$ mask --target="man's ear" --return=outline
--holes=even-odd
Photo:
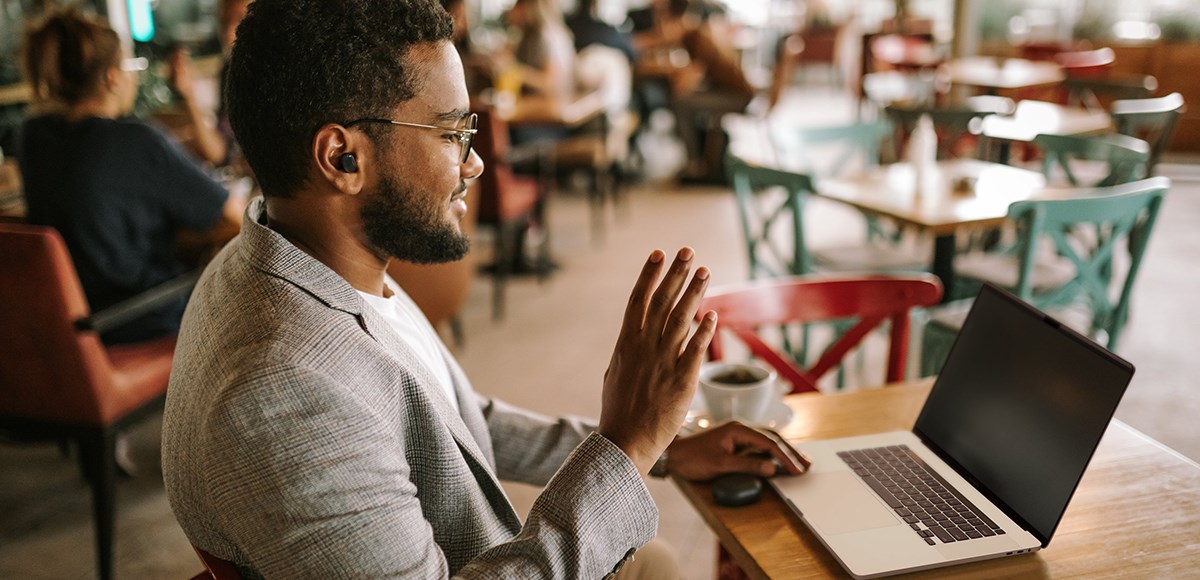
[[[361,132],[352,132],[339,124],[328,124],[319,128],[312,141],[312,157],[317,169],[318,176],[335,189],[344,194],[355,195],[361,191],[364,185],[364,166],[369,164],[369,141]]]

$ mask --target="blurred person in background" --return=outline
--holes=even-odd
[[[518,39],[513,49],[514,66],[519,73],[522,94],[544,98],[547,102],[546,106],[552,107],[568,103],[575,95],[575,51],[572,36],[564,21],[563,15],[555,0],[517,0],[507,16],[508,25],[517,33]],[[565,127],[543,126],[520,126],[511,128],[511,139],[514,146],[541,140],[561,140],[570,133]]]
[[[567,27],[573,35],[575,50],[579,52],[592,45],[602,45],[621,51],[627,58],[632,66],[636,58],[631,36],[627,33],[601,18],[600,12],[601,0],[578,0],[575,10],[565,21]]]
[[[117,35],[105,22],[72,9],[51,13],[31,27],[25,39],[23,66],[34,95],[33,116],[24,123],[21,167],[30,223],[55,227],[64,238],[92,311],[109,307],[180,275],[193,267],[176,257],[175,238],[184,229],[207,231],[220,225],[224,215],[234,224],[241,207],[169,138],[156,129],[127,116],[136,96],[139,70],[146,67],[144,59],[131,59],[124,53]],[[138,342],[176,334],[186,301],[185,297],[100,337],[108,344]]]
[[[200,107],[196,98],[194,73],[188,51],[182,48],[173,49],[169,60],[171,85],[181,99],[192,131],[191,150],[203,161],[214,167],[241,165],[241,157],[228,121],[224,91],[228,55],[236,36],[237,26],[245,15],[252,0],[221,0],[218,8],[219,38],[222,49],[222,64],[219,77],[218,102],[215,124],[210,124],[209,114]]]
[[[756,93],[741,68],[729,42],[733,35],[726,22],[713,7],[704,2],[694,3],[687,0],[656,0],[651,9],[651,27],[634,34],[635,47],[650,54],[667,55],[665,59],[656,59],[659,73],[668,79],[670,87],[670,106],[675,114],[678,133],[687,150],[688,163],[681,177],[686,180],[723,182],[722,169],[724,152],[726,145],[719,121],[725,114],[743,112]],[[647,20],[643,14],[635,18],[635,23]]]
[[[492,78],[497,67],[496,55],[485,54],[476,48],[471,37],[471,22],[466,0],[441,0],[441,5],[451,17],[453,21],[453,31],[452,42],[462,61],[469,94],[476,95],[492,85]]]

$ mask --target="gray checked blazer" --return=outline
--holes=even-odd
[[[443,349],[462,413],[456,412],[430,372],[376,311],[342,278],[262,224],[263,204],[258,199],[248,209],[241,234],[209,265],[194,292],[183,321],[170,380],[163,427],[163,467],[167,493],[175,515],[192,544],[236,564],[248,578],[369,578],[384,577],[597,578],[613,571],[656,534],[658,512],[634,465],[616,445],[575,419],[552,420],[477,396],[452,356]],[[498,478],[546,486],[523,524],[498,483]]]

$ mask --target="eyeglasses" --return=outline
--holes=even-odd
[[[128,72],[135,72],[147,70],[149,66],[149,62],[147,58],[143,57],[137,57],[135,58],[123,58],[120,64],[120,70]]]
[[[478,131],[477,127],[478,121],[477,114],[473,113],[466,117],[466,128],[459,128],[420,124],[392,120],[388,119],[366,118],[354,120],[342,125],[347,128],[359,123],[377,123],[438,130],[451,133],[460,146],[460,163],[465,163],[469,157],[473,140]]]

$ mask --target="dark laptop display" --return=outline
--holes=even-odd
[[[1045,546],[1058,524],[1075,489],[1133,374],[1133,366],[1077,333],[1060,328],[1061,324],[995,287],[985,286],[971,311],[947,361],[914,427],[915,434],[987,495],[1013,519],[1026,526]]]

